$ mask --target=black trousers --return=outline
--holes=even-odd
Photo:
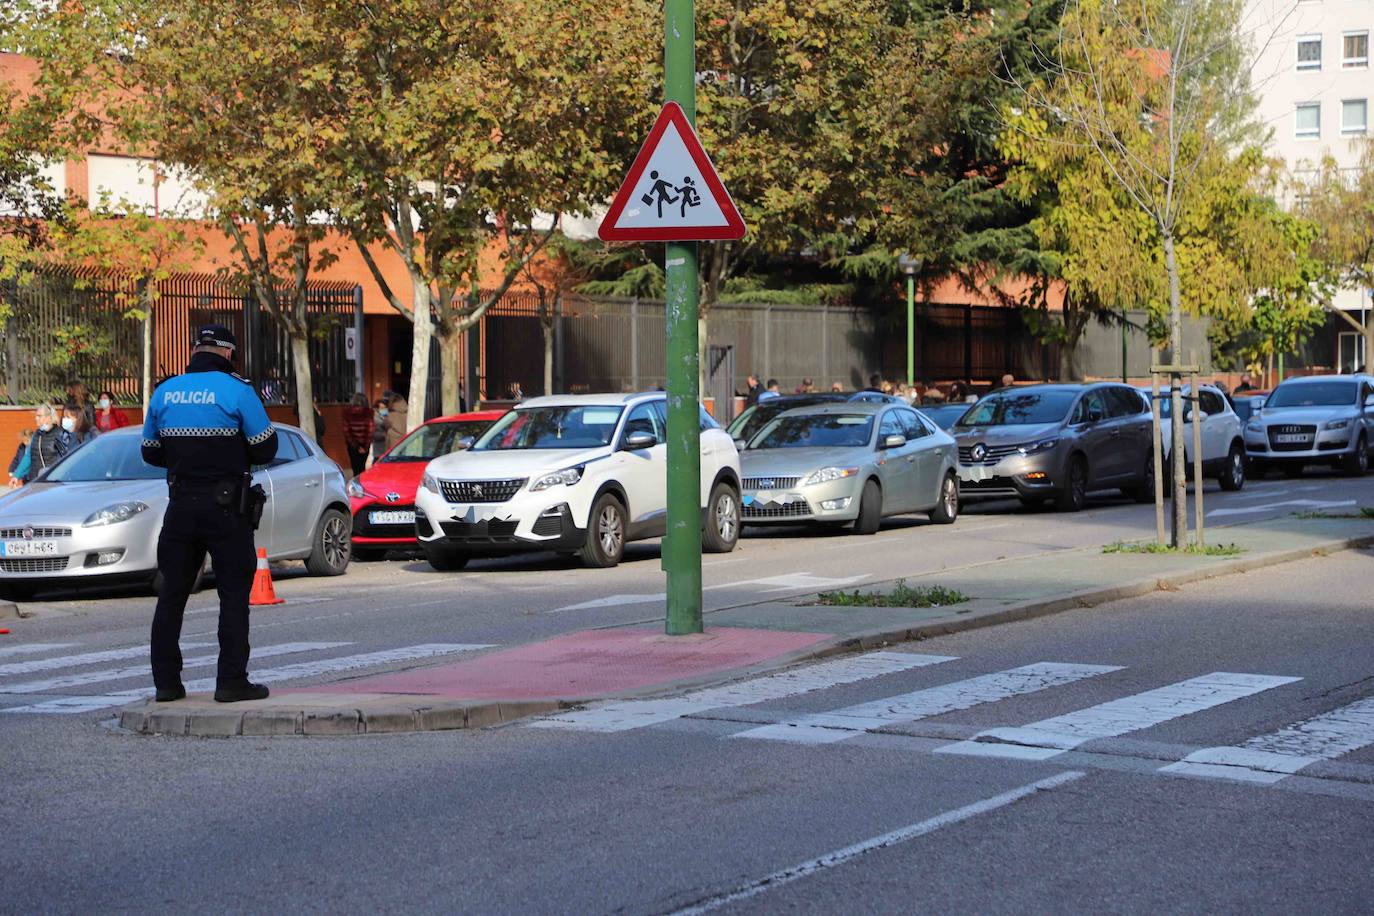
[[[254,535],[250,519],[215,504],[210,494],[195,493],[174,498],[169,504],[158,543],[158,568],[164,578],[151,629],[151,665],[155,686],[172,687],[179,684],[183,661],[179,641],[186,603],[208,553],[214,570],[220,601],[218,633],[219,649],[217,683],[222,686],[239,686],[246,683],[249,654],[249,598],[256,567]]]
[[[356,477],[365,469],[369,452],[368,445],[358,446],[348,444],[347,450],[353,476]]]

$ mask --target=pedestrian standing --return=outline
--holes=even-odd
[[[21,479],[26,483],[32,482],[39,474],[58,461],[76,446],[74,437],[59,425],[58,414],[50,405],[39,405],[35,410],[35,419],[36,429],[31,440],[28,454],[29,466]]]
[[[766,389],[759,395],[758,402],[774,399],[781,396],[779,383],[778,380],[770,378],[767,383]]]
[[[92,428],[96,426],[95,408],[90,398],[85,383],[79,380],[74,380],[67,385],[65,406],[74,403],[86,416],[86,425]]]
[[[362,393],[357,393],[352,397],[352,402],[343,409],[343,429],[346,448],[353,476],[357,477],[365,469],[369,448],[373,445],[374,429],[373,413]]]
[[[8,468],[9,478],[8,485],[12,488],[23,485],[23,478],[28,468],[29,448],[33,433],[33,429],[25,428],[19,432],[19,444]]]
[[[1248,371],[1242,373],[1240,383],[1234,390],[1233,394],[1242,394],[1249,391],[1256,390],[1253,380],[1253,376]]]
[[[387,449],[394,447],[407,434],[408,412],[408,406],[406,400],[399,393],[393,392],[387,402],[387,414],[385,422],[386,430],[386,445]]]
[[[830,389],[831,393],[842,394],[845,390],[843,383],[839,381],[833,381]]]
[[[66,406],[61,422],[63,430],[71,434],[74,441],[74,447],[79,447],[99,435],[98,429],[93,425],[89,425],[84,410],[78,405],[73,403]]]
[[[757,375],[751,372],[747,378],[747,387],[745,395],[746,401],[746,406],[751,406],[757,403],[764,390]]]
[[[114,394],[107,390],[100,393],[96,406],[94,422],[94,427],[103,433],[129,425],[129,420],[126,414],[114,405]]]
[[[181,678],[183,662],[179,642],[186,602],[209,553],[220,601],[218,629],[219,653],[214,699],[223,703],[268,697],[269,688],[249,682],[249,596],[256,569],[254,533],[265,496],[251,482],[251,466],[267,464],[277,453],[277,435],[252,385],[233,371],[236,338],[228,328],[211,324],[199,329],[186,373],[163,382],[152,395],[143,428],[142,456],[148,464],[167,469],[169,500],[157,546],[158,568],[162,581],[151,630],[151,665],[157,700],[164,703],[186,697]]]
[[[387,439],[386,418],[389,412],[384,399],[378,399],[373,406],[372,459],[374,463],[387,449]]]
[[[1007,371],[1001,378],[1001,389],[1007,389],[1014,386],[1015,379],[1013,374]]]

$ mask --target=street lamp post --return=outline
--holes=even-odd
[[[922,259],[903,252],[898,259],[899,266],[906,276],[907,294],[907,347],[906,380],[908,385],[915,385],[914,350],[914,277],[920,271],[922,264]]]

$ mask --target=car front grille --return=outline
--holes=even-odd
[[[57,557],[25,558],[0,558],[0,571],[14,573],[39,573],[60,572],[66,570],[70,557]]]
[[[528,479],[520,479],[465,481],[440,480],[440,484],[445,500],[451,503],[496,503],[508,501],[525,485]]]
[[[974,461],[973,451],[976,446],[962,446],[958,447],[959,460],[962,465],[970,466],[979,465],[989,466],[997,464],[1002,459],[1018,452],[1019,446],[1015,445],[985,446],[985,455],[981,461]]]
[[[383,508],[375,505],[362,509],[353,516],[353,535],[362,537],[389,538],[409,538],[415,536],[415,527],[413,523],[399,523],[373,524],[369,519],[372,511],[415,511],[415,506],[410,504],[393,506],[388,504]]]
[[[813,513],[808,503],[802,499],[788,503],[754,503],[744,506],[742,512],[742,518],[746,520],[753,519],[803,518],[811,517]]]
[[[537,519],[531,530],[534,535],[541,536],[559,536],[562,532],[562,517],[559,515],[543,516]]]
[[[19,539],[28,537],[39,539],[47,539],[61,537],[70,537],[73,529],[64,527],[35,527],[28,529],[21,527],[10,527],[8,528],[0,528],[0,539]]]
[[[1269,446],[1272,451],[1306,451],[1312,449],[1317,429],[1315,425],[1282,424],[1268,427]],[[1304,437],[1300,442],[1280,442],[1276,440],[1279,435],[1298,435]]]
[[[791,489],[798,485],[800,477],[745,477],[742,482],[743,489],[749,491]]]

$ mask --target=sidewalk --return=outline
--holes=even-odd
[[[317,687],[279,690],[266,700],[224,706],[201,694],[173,703],[141,702],[120,711],[121,727],[139,733],[207,736],[340,735],[482,727],[605,698],[661,695],[758,674],[810,659],[1091,606],[1192,582],[1374,543],[1374,519],[1283,519],[1209,529],[1211,543],[1234,543],[1244,551],[1238,557],[1108,554],[1095,547],[909,576],[908,584],[942,585],[971,597],[961,605],[928,609],[819,606],[813,596],[745,605],[707,613],[705,634],[686,637],[664,637],[661,623],[588,630],[455,662],[359,678]],[[873,583],[861,591],[884,592],[891,583]]]

